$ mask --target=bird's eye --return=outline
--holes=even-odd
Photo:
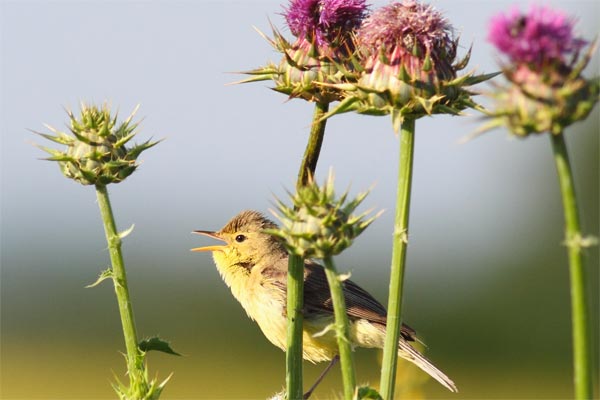
[[[246,240],[246,236],[241,234],[235,237],[236,242],[240,243]]]

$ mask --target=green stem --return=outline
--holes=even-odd
[[[410,200],[412,177],[414,145],[415,120],[407,118],[402,124],[400,134],[400,147],[398,181],[394,234],[389,292],[386,336],[383,354],[381,378],[381,394],[384,399],[393,399],[394,394],[398,347],[401,325],[402,299],[406,252],[408,237],[408,231]]]
[[[286,363],[286,377],[287,399],[294,400],[302,399],[303,395],[303,372],[302,368],[303,350],[303,315],[302,311],[303,303],[303,291],[304,261],[302,257],[290,254],[288,264],[287,295],[287,340]]]
[[[344,392],[344,398],[347,400],[353,399],[356,385],[356,381],[354,369],[353,354],[350,339],[349,322],[347,314],[342,282],[331,257],[326,257],[324,260],[326,277],[328,281],[334,310],[335,322],[335,330],[338,344],[342,376]]]
[[[592,369],[589,351],[588,306],[586,291],[586,279],[582,256],[582,238],[573,179],[565,141],[562,132],[561,134],[551,135],[552,145],[561,191],[565,220],[565,243],[568,249],[571,291],[572,323],[572,334],[574,358],[573,360],[574,372],[575,398],[580,400],[592,398],[593,391],[592,384]]]
[[[303,398],[303,372],[302,368],[303,350],[303,317],[302,312],[303,306],[304,276],[304,259],[290,254],[288,264],[287,293],[287,338],[286,361],[286,377],[287,399],[294,400]],[[316,103],[309,138],[298,174],[297,188],[305,186],[314,175],[321,149],[326,125],[326,121],[321,118],[328,111],[329,103]]]
[[[302,161],[298,176],[297,184],[297,188],[306,185],[311,177],[313,177],[315,172],[324,136],[327,119],[323,120],[322,116],[326,114],[329,108],[329,103],[322,103],[316,102],[315,106],[309,139]]]
[[[138,348],[136,331],[132,307],[130,302],[126,275],[121,248],[121,239],[117,231],[109,197],[107,187],[103,185],[96,185],[97,198],[103,222],[111,260],[112,267],[113,281],[119,309],[125,342],[128,372],[133,391],[144,382],[143,375],[144,370],[143,365],[143,358]]]

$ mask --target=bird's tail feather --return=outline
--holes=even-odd
[[[426,358],[422,355],[414,348],[410,344],[403,340],[400,340],[398,354],[403,358],[413,363],[432,377],[452,392],[459,392],[453,381],[446,375],[436,367]]]

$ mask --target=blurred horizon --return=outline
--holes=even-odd
[[[86,290],[109,262],[94,190],[63,178],[56,164],[38,160],[46,155],[31,143],[48,144],[28,130],[46,132],[43,123],[62,129],[68,119],[63,106],[77,111],[79,102],[109,102],[125,117],[140,103],[139,118],[144,118],[137,141],[166,138],[142,155],[143,165],[123,183],[108,187],[119,230],[136,225],[123,247],[139,338],[159,334],[184,356],[148,355],[150,373],[163,379],[173,372],[162,398],[264,398],[282,389],[285,382],[285,354],[270,344],[231,296],[208,255],[188,251],[209,241],[189,233],[196,229],[218,229],[243,208],[269,213],[275,198],[287,199],[285,190],[293,188],[307,137],[313,105],[270,91],[270,82],[227,86],[241,76],[231,72],[252,69],[278,57],[252,27],[270,33],[269,20],[289,38],[280,14],[284,1],[119,2],[7,1],[0,2],[0,180],[0,399],[95,399],[115,397],[110,385],[114,374],[124,380],[123,340],[113,288],[107,283]],[[456,396],[402,363],[400,381],[401,398],[478,399],[572,398],[570,314],[567,256],[563,245],[562,209],[550,143],[546,134],[517,140],[503,130],[494,130],[464,144],[457,143],[483,122],[473,111],[465,118],[438,116],[418,120],[403,319],[427,342],[426,356],[457,382],[460,391]],[[352,272],[352,279],[386,305],[395,201],[398,143],[389,118],[346,114],[330,119],[316,176],[320,182],[332,166],[339,193],[349,187],[351,195],[374,186],[363,207],[387,210],[335,262],[341,270]],[[599,111],[597,106],[586,121],[571,126],[565,134],[573,166],[584,234],[599,236]],[[469,68],[485,74],[497,70],[497,57],[483,34],[490,16],[509,9],[516,1],[431,1],[446,15],[461,36],[461,55],[474,43]],[[600,2],[563,0],[543,2],[575,16],[580,35],[591,40],[599,34]],[[597,247],[586,249],[595,366],[598,373],[599,280]],[[379,364],[377,350],[357,350],[358,381],[378,384]],[[315,391],[315,399],[330,398],[342,388],[338,369]],[[326,365],[305,364],[306,388]],[[585,76],[600,74],[597,52]]]

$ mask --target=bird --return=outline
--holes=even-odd
[[[288,253],[281,239],[265,231],[279,228],[276,224],[259,211],[245,210],[234,217],[219,231],[197,230],[192,232],[225,242],[223,244],[192,248],[196,252],[212,252],[214,263],[223,280],[249,317],[256,322],[267,339],[274,345],[285,351],[287,343],[286,285],[287,281]],[[324,267],[312,259],[306,259],[304,263],[303,358],[312,363],[330,361],[330,364],[305,396],[306,398],[338,359],[338,350],[335,332],[326,328],[334,322],[334,311]],[[353,347],[384,348],[387,315],[386,310],[373,296],[349,279],[343,280],[343,290],[350,327],[350,339]],[[398,344],[398,355],[414,364],[452,392],[459,392],[452,380],[413,347],[410,342],[419,341],[415,330],[403,323]]]

